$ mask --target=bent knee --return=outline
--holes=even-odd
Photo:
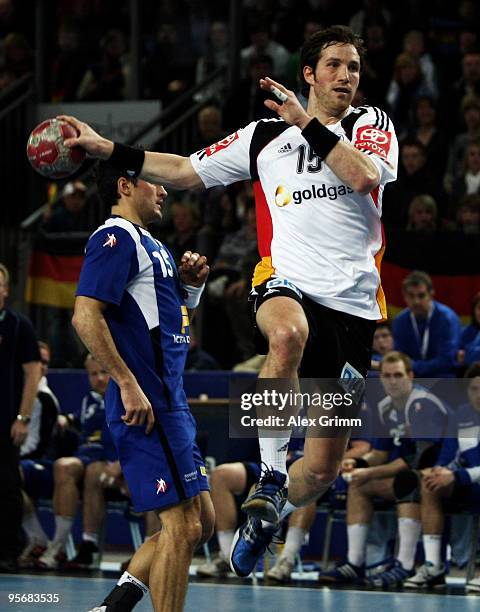
[[[317,468],[313,467],[306,467],[304,470],[304,477],[307,484],[314,489],[324,490],[326,486],[330,486],[334,482],[338,475],[338,468],[334,467],[321,467]]]
[[[291,359],[301,357],[308,337],[308,329],[291,324],[280,324],[272,330],[269,335],[269,351],[277,356]]]

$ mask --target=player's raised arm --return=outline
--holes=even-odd
[[[120,167],[131,169],[133,175],[154,183],[160,183],[180,189],[188,189],[204,187],[203,183],[193,167],[189,158],[171,154],[145,151],[114,142],[100,135],[87,124],[72,116],[63,115],[58,118],[66,121],[76,129],[78,134],[75,138],[65,139],[64,144],[69,148],[80,146],[92,157],[104,160],[117,161]]]

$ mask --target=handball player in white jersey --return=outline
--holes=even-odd
[[[143,179],[182,189],[208,188],[248,179],[253,180],[256,199],[259,253],[262,258],[255,270],[250,298],[259,341],[268,355],[259,377],[270,379],[321,378],[364,378],[369,367],[375,322],[386,316],[385,300],[380,282],[380,262],[385,248],[381,221],[382,197],[385,184],[397,178],[398,145],[392,122],[380,108],[365,106],[354,108],[351,104],[358,87],[364,50],[362,41],[346,26],[334,26],[318,32],[305,42],[301,52],[301,82],[309,103],[305,111],[292,91],[267,77],[260,80],[259,87],[277,93],[278,101],[268,100],[264,103],[279,114],[279,119],[255,121],[222,140],[187,157],[161,153],[139,151],[105,139],[74,117],[62,117],[79,130],[79,136],[65,141],[68,146],[80,145],[96,158],[115,160]],[[242,506],[250,517],[233,542],[231,565],[238,576],[250,573],[272,536],[280,519],[298,506],[304,506],[322,495],[336,478],[349,434],[330,438],[308,437],[305,442],[305,455],[286,474],[286,458],[290,430],[280,437],[264,437],[258,432],[264,471],[255,491]]]

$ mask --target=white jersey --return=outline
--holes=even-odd
[[[342,139],[349,142],[371,158],[379,170],[381,184],[368,195],[361,195],[342,182],[307,143],[298,127],[289,125],[281,119],[262,120],[253,122],[221,141],[191,155],[190,160],[206,188],[248,179],[253,179],[256,202],[259,253],[262,259],[255,269],[253,287],[272,277],[287,279],[312,300],[330,308],[372,320],[386,318],[385,300],[380,281],[380,263],[384,249],[384,239],[381,221],[382,196],[385,184],[397,178],[398,144],[392,123],[385,113],[377,108],[364,106],[357,108],[350,107],[346,116],[340,121],[327,127]]]

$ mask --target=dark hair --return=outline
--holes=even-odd
[[[480,377],[480,362],[478,361],[473,363],[472,363],[468,369],[466,371],[464,375],[464,378],[470,378]]]
[[[118,193],[118,180],[123,177],[130,181],[136,186],[138,179],[130,177],[126,171],[119,168],[115,165],[108,161],[101,161],[97,163],[95,173],[97,186],[99,195],[102,201],[106,206],[111,207],[117,204],[121,194]]]
[[[420,285],[425,285],[430,294],[433,290],[433,285],[431,277],[426,273],[422,271],[413,271],[406,277],[404,279],[402,283],[402,290],[405,291],[410,287],[417,287]]]
[[[358,36],[348,27],[341,25],[336,25],[316,32],[305,42],[300,51],[299,82],[302,94],[307,97],[310,89],[310,85],[306,83],[303,74],[304,66],[308,66],[314,71],[323,50],[331,45],[340,44],[352,44],[356,49],[362,62],[366,51],[362,39]]]
[[[472,324],[477,325],[475,326],[480,327],[480,321],[477,321],[475,313],[475,310],[480,301],[480,292],[477,292],[474,296],[472,300],[471,309]]]
[[[391,325],[386,319],[385,321],[381,321],[377,323],[376,327],[376,331],[377,330],[381,328],[385,328],[389,330],[391,333]]]

